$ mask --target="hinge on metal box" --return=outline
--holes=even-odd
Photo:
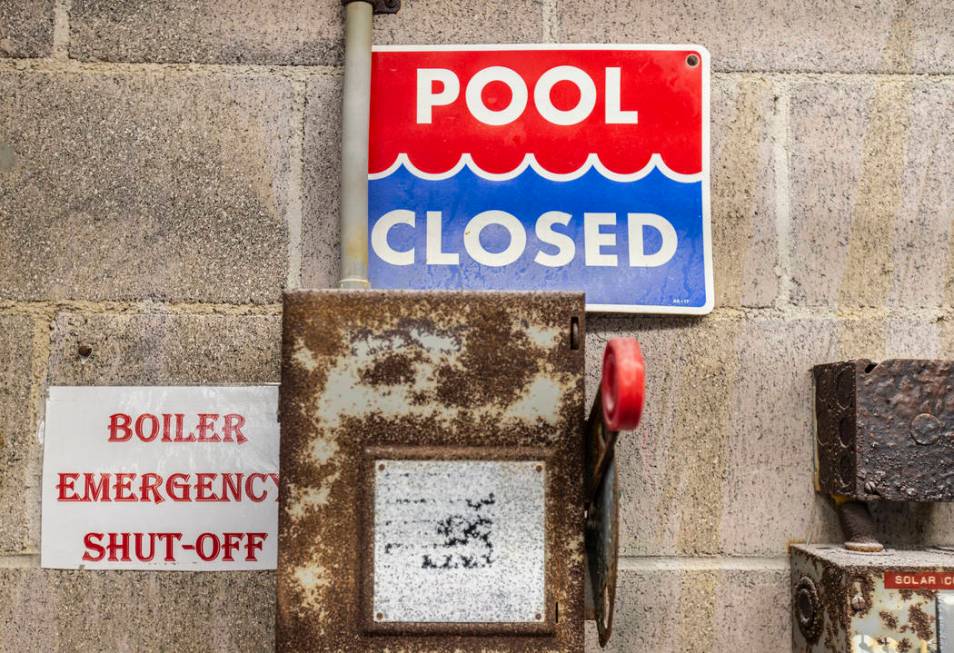
[[[401,0],[342,0],[342,4],[346,5],[352,2],[366,2],[372,5],[374,14],[395,14],[401,9]]]

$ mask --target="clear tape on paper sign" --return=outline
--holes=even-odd
[[[276,569],[277,538],[279,426],[277,418],[278,386],[220,387],[50,387],[47,401],[43,471],[41,566],[48,568],[207,571]]]

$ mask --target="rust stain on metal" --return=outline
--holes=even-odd
[[[384,355],[380,360],[374,362],[368,369],[361,371],[361,382],[370,386],[392,386],[412,383],[415,377],[414,365],[420,361],[421,357],[419,353],[415,355],[396,352]]]
[[[885,628],[891,630],[897,630],[898,626],[898,621],[896,617],[890,612],[883,610],[879,612],[879,615]]]
[[[847,599],[837,600],[845,595],[843,576],[836,569],[827,567],[822,570],[821,580],[819,584],[820,590],[820,599],[823,613],[827,615],[823,628],[826,646],[833,647],[838,640],[839,633],[848,631],[850,619]]]
[[[281,459],[282,483],[279,532],[277,648],[282,651],[549,653],[581,651],[583,647],[583,350],[570,348],[570,319],[583,320],[583,295],[556,293],[478,293],[347,291],[298,291],[285,295],[281,402]],[[406,447],[453,458],[455,451],[482,449],[547,452],[546,495],[547,615],[540,615],[550,630],[516,624],[480,634],[465,624],[445,625],[439,638],[417,623],[384,635],[370,633],[364,555],[367,545],[367,451]]]
[[[936,618],[929,615],[923,610],[921,606],[916,604],[909,607],[908,612],[908,628],[914,631],[918,638],[926,641],[930,640],[934,637],[933,624]]]
[[[884,585],[885,571],[922,572],[954,569],[954,554],[938,551],[891,551],[875,554],[853,553],[839,546],[825,545],[798,545],[791,548],[792,598],[795,623],[799,623],[799,591],[809,583],[817,588],[818,600],[824,621],[821,630],[824,636],[814,640],[812,629],[793,628],[793,650],[799,653],[841,653],[881,645],[885,650],[910,651],[937,650],[936,607],[937,591],[888,589]]]
[[[822,491],[867,500],[880,499],[898,501],[954,501],[954,361],[891,359],[878,364],[864,359],[816,366],[814,370],[816,389],[816,433],[818,476]]]

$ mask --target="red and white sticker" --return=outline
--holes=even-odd
[[[898,571],[890,570],[884,572],[884,588],[889,589],[928,590],[954,590],[954,572],[944,571]]]
[[[43,473],[41,566],[70,569],[211,570],[275,569],[277,557],[278,455],[277,386],[239,387],[51,387],[47,401]]]

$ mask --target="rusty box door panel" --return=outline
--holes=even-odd
[[[528,651],[576,652],[583,649],[583,437],[584,399],[583,298],[580,294],[329,291],[290,292],[285,297],[281,402],[281,498],[279,537],[277,648],[289,651]],[[373,463],[377,460],[419,460],[507,460],[540,461],[531,468],[544,473],[545,608],[526,623],[377,623],[388,617],[373,613]]]

